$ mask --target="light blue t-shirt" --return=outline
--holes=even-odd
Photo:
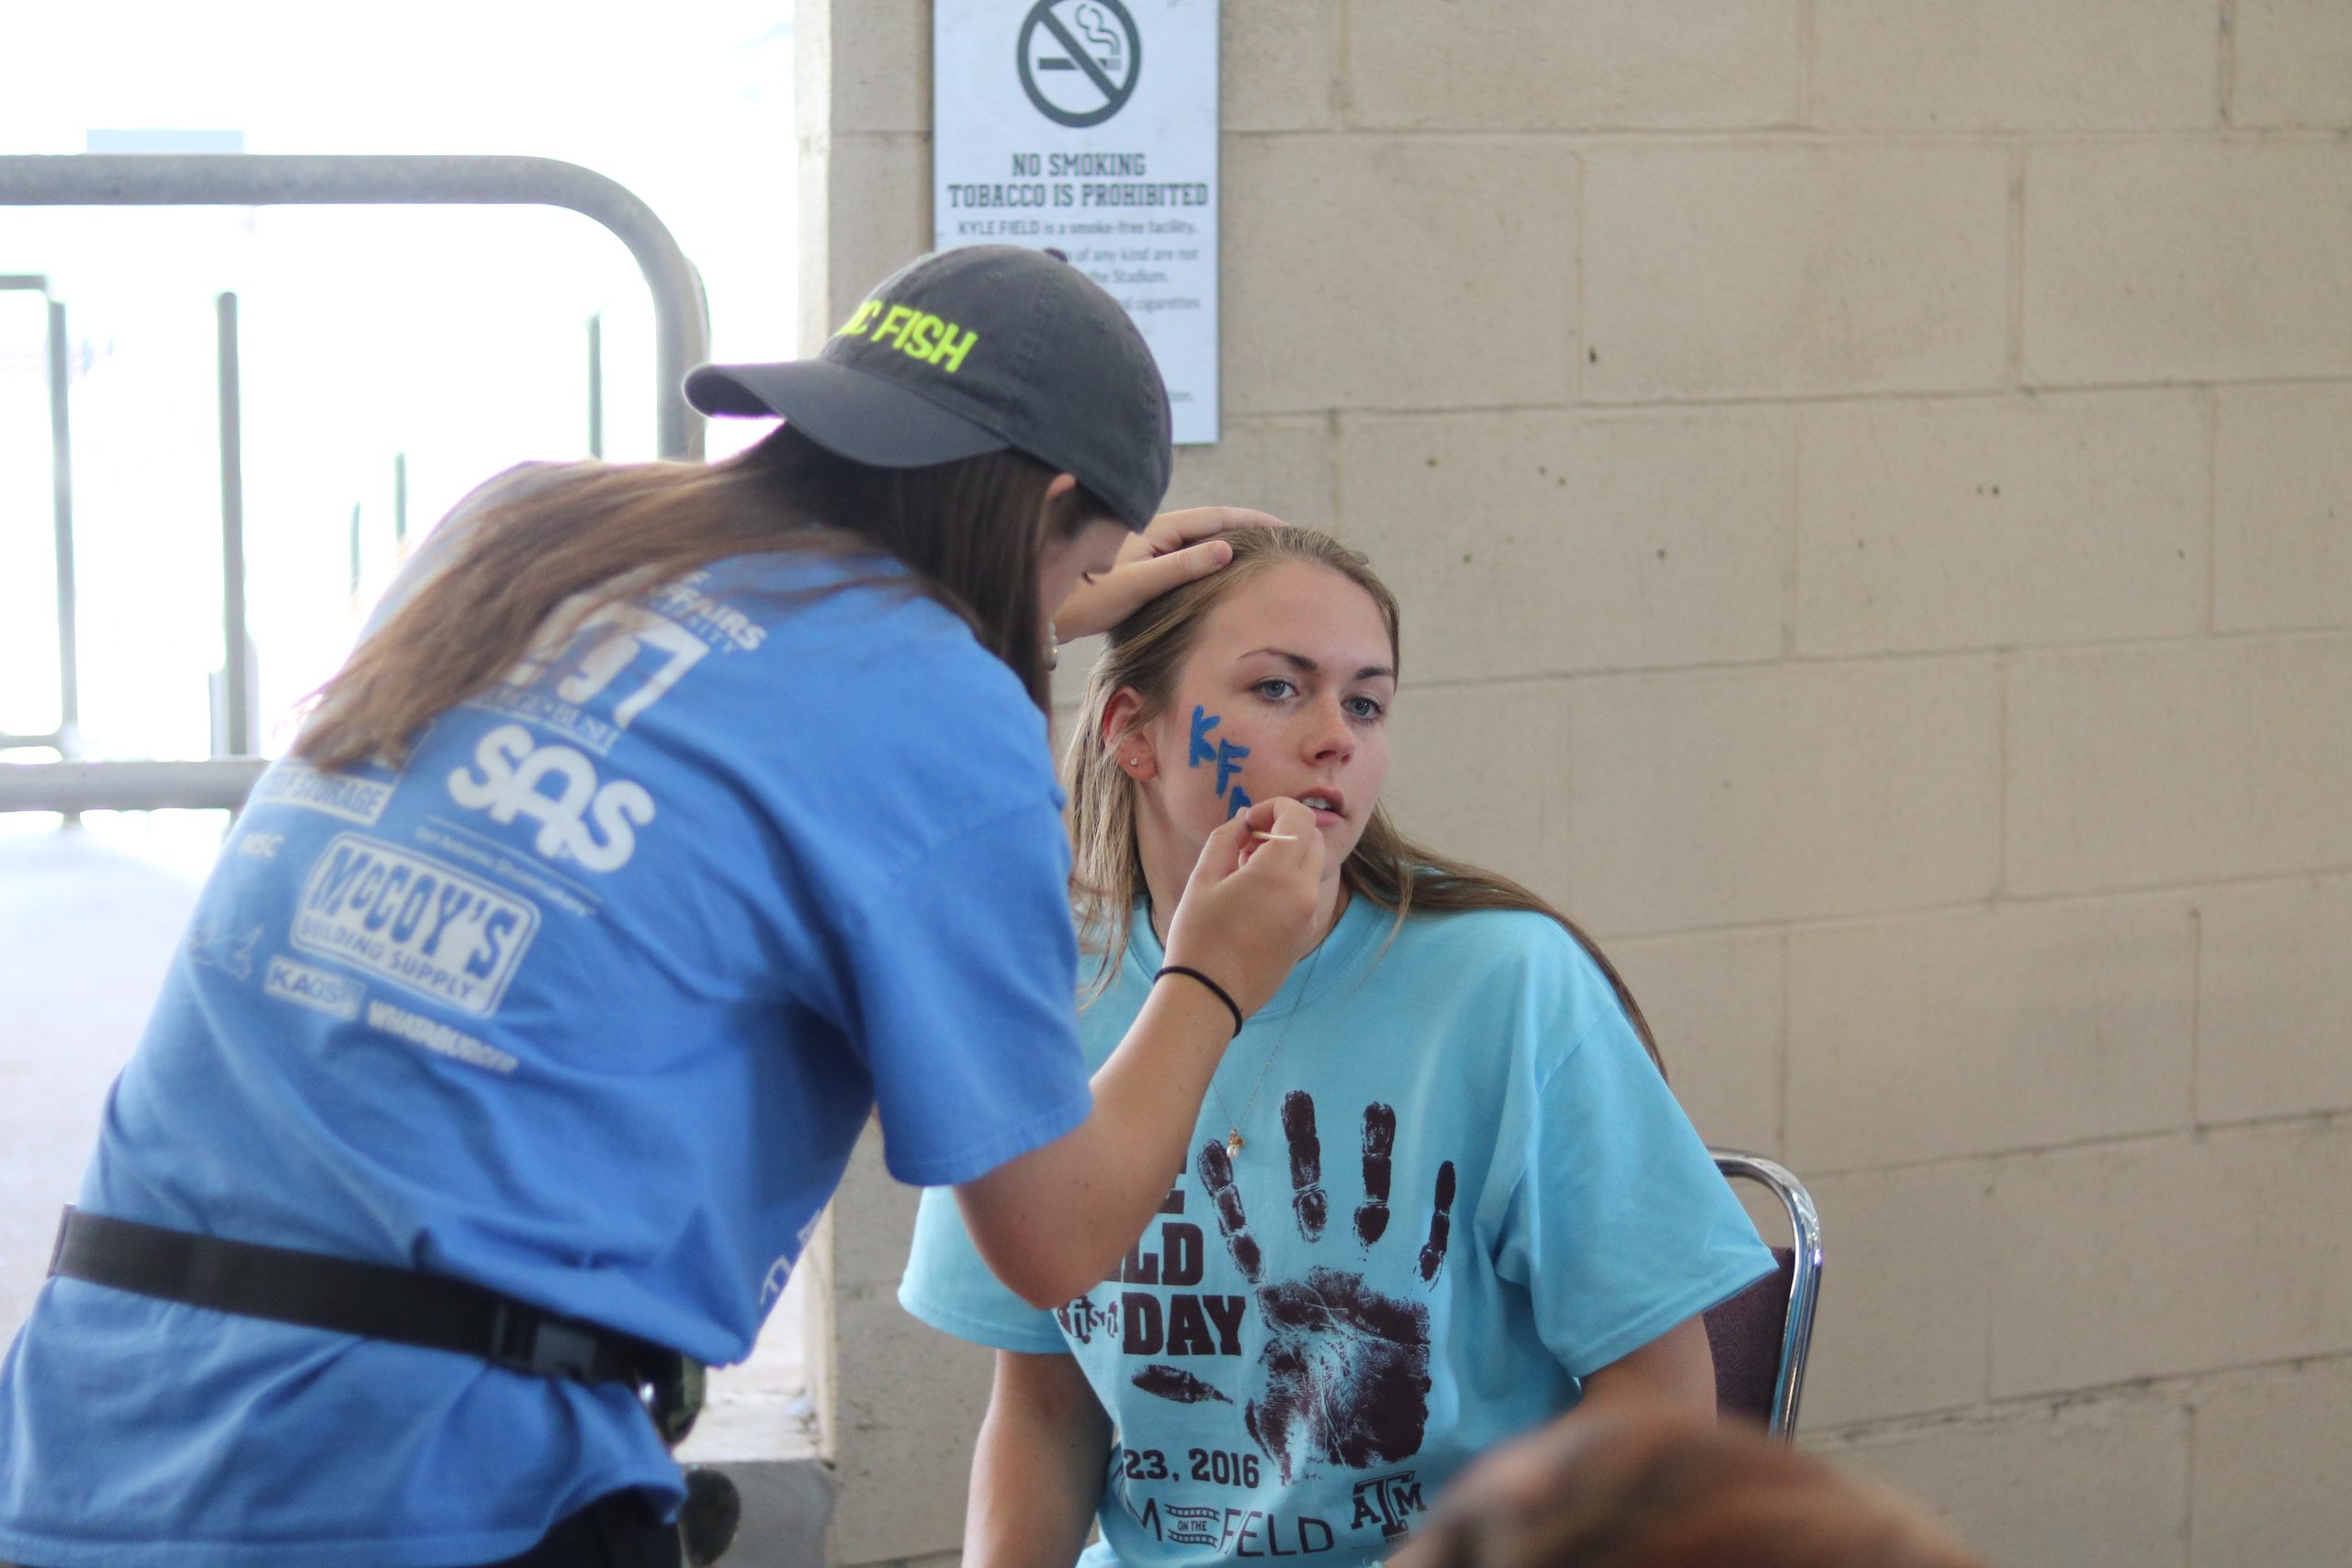
[[[728,560],[601,613],[429,728],[403,771],[272,768],[226,844],[141,1043],[111,1094],[79,1204],[120,1218],[458,1275],[718,1364],[745,1356],[876,1103],[893,1174],[918,1184],[963,1182],[1072,1128],[1091,1105],[1071,1003],[1078,963],[1065,892],[1069,861],[1042,716],[1012,673],[891,565],[767,554]],[[51,1280],[0,1372],[0,1557],[45,1566],[390,1568],[494,1561],[526,1551],[555,1520],[618,1487],[676,1500],[681,1476],[629,1391],[503,1371],[472,1358],[231,1316],[66,1280]]]
[[[926,1194],[899,1299],[914,1315],[953,1335],[1012,1351],[1074,1353],[1117,1430],[1098,1511],[1102,1538],[1081,1561],[1094,1567],[1161,1568],[1292,1554],[1329,1565],[1378,1560],[1475,1454],[1575,1404],[1578,1382],[1770,1271],[1773,1261],[1644,1051],[1600,969],[1564,930],[1539,915],[1498,911],[1415,917],[1402,924],[1361,897],[1227,1051],[1192,1140],[1194,1152],[1140,1244],[1108,1281],[1050,1314],[1028,1307],[988,1275],[944,1195]],[[1162,954],[1141,909],[1113,986],[1080,1021],[1091,1060],[1101,1060],[1139,1009]]]

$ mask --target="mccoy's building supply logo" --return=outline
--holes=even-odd
[[[540,913],[535,906],[428,857],[350,832],[337,835],[321,854],[306,880],[290,936],[297,948],[348,964],[448,1006],[484,1017],[492,1014],[537,931]]]

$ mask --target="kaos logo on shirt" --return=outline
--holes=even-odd
[[[290,937],[296,948],[334,958],[454,1008],[486,1017],[493,1011],[537,930],[540,913],[534,906],[431,858],[350,832],[333,839],[308,873]]]
[[[334,974],[280,956],[270,959],[265,985],[266,994],[326,1013],[347,1021],[356,1018],[365,989],[363,984],[346,976]]]
[[[541,824],[532,847],[549,860],[569,860],[594,872],[613,872],[628,863],[636,846],[634,829],[653,819],[656,805],[643,786],[626,779],[600,785],[594,762],[582,751],[559,744],[539,744],[525,726],[507,723],[485,734],[476,747],[473,770],[456,768],[447,776],[448,794],[461,807],[486,811],[493,821],[505,826],[523,815]],[[553,794],[542,787],[552,780]]]

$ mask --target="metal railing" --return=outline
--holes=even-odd
[[[707,355],[707,322],[699,278],[664,224],[644,201],[608,177],[559,160],[514,156],[294,156],[200,153],[0,156],[0,206],[534,205],[570,209],[599,223],[630,249],[651,293],[656,337],[657,454],[666,458],[696,459],[703,455],[702,426],[683,398],[684,372]],[[0,765],[0,812],[238,807],[266,760],[237,753],[203,761],[69,761]],[[221,297],[223,597],[230,752],[243,753],[251,745],[245,668],[241,460],[237,437],[234,299]],[[75,716],[69,457],[58,455],[60,621],[66,714],[57,750],[67,751]],[[52,305],[51,361],[62,367],[63,328]],[[62,444],[65,412],[61,405],[51,416]],[[46,743],[49,738],[11,738],[12,744]]]
[[[53,567],[56,586],[59,693],[59,722],[56,730],[40,734],[0,733],[0,746],[49,748],[68,758],[76,750],[79,694],[75,622],[76,586],[74,545],[71,443],[68,401],[68,366],[65,305],[50,292],[49,278],[40,275],[0,275],[0,291],[38,292],[45,306],[45,363],[51,443]]]

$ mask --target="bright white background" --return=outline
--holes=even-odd
[[[221,661],[214,295],[241,295],[249,623],[257,655],[261,749],[282,750],[293,705],[335,667],[394,562],[394,455],[406,454],[410,544],[471,485],[515,460],[587,452],[587,318],[603,313],[606,456],[650,457],[653,435],[650,307],[627,250],[587,218],[545,209],[0,209],[0,273],[45,273],[69,309],[85,753],[100,757],[202,757],[212,734],[208,676]],[[92,130],[235,130],[254,153],[526,153],[567,159],[610,175],[650,203],[704,273],[717,355],[770,359],[792,353],[794,168],[790,0],[714,0],[673,9],[598,0],[566,6],[424,0],[391,10],[248,0],[202,6],[132,2],[10,10],[0,42],[0,152],[79,153]],[[38,295],[0,295],[0,731],[44,732],[57,718],[47,421]],[[99,837],[192,868],[217,846],[220,819],[92,816]],[[757,430],[724,423],[712,431],[714,454]],[[0,834],[40,829],[54,818],[0,817]],[[354,506],[359,509],[359,588],[352,590]]]
[[[395,563],[394,455],[406,454],[410,546],[469,487],[518,459],[579,457],[588,451],[587,319],[603,313],[606,457],[650,457],[654,440],[651,314],[643,280],[623,245],[586,218],[545,209],[0,209],[0,274],[45,274],[69,310],[84,755],[202,758],[211,748],[209,675],[222,662],[215,295],[241,296],[249,625],[258,660],[260,750],[282,751],[297,701],[334,670]],[[615,178],[651,205],[702,271],[716,355],[756,360],[792,355],[795,283],[791,0],[701,0],[690,6],[422,0],[393,9],[237,0],[207,5],[108,2],[0,9],[0,153],[80,153],[93,130],[236,131],[253,153],[502,153],[564,158]],[[131,1044],[226,823],[225,812],[89,813],[74,833],[40,813],[0,816],[0,1344],[29,1304],[59,1203],[72,1197],[107,1082]],[[46,733],[58,720],[44,309],[37,293],[0,293],[0,732]],[[703,1449],[773,1454],[804,1442],[796,1289],[775,1314],[753,1363],[716,1381]],[[765,425],[723,421],[708,432],[713,457],[743,444]],[[353,587],[353,508],[359,508],[359,581]]]

